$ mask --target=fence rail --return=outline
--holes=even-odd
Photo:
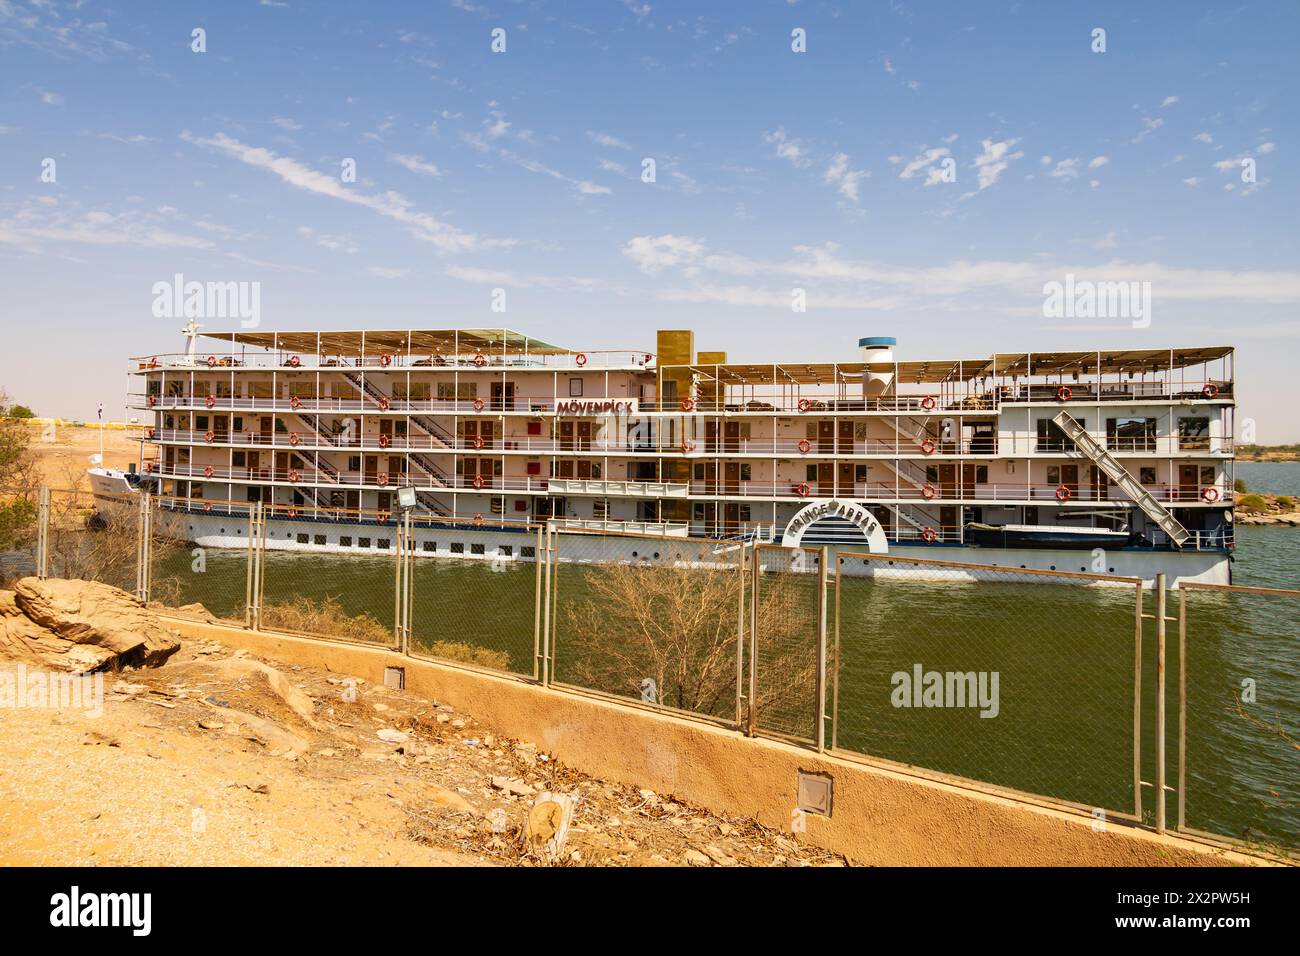
[[[402,511],[348,526],[359,546],[349,553],[315,551],[266,504],[245,502],[224,511],[218,546],[196,544],[174,499],[143,494],[104,499],[84,492],[39,489],[23,493],[36,510],[30,526],[8,542],[0,587],[23,575],[94,579],[126,589],[172,614],[256,629],[357,642],[708,721],[748,735],[760,735],[933,777],[1088,810],[1100,820],[1117,819],[1165,830],[1167,800],[1174,800],[1171,829],[1291,854],[1300,844],[1300,700],[1295,675],[1300,591],[1197,584],[1149,588],[1136,578],[1006,568],[823,548],[791,548],[744,538],[714,539],[535,524],[503,530]],[[20,495],[0,489],[0,504]]]

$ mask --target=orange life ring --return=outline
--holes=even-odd
[[[205,399],[205,403],[206,407],[210,408],[214,408],[216,404],[216,397],[210,393]]]
[[[217,359],[215,355],[209,355],[207,358],[207,364],[209,368],[214,368],[217,364]]]
[[[1055,492],[1055,496],[1058,501],[1065,502],[1071,499],[1072,494],[1069,488],[1063,484],[1057,487]]]
[[[650,364],[654,361],[654,356],[650,353],[645,353],[644,358],[644,364]]]
[[[204,505],[204,512],[212,512],[212,503],[207,501]]]
[[[937,532],[931,527],[928,526],[922,529],[921,538],[928,543],[932,543],[936,541],[938,537]]]
[[[391,444],[391,437],[387,434],[381,434],[378,439],[378,443],[381,448],[388,448]]]
[[[689,398],[680,400],[680,407],[682,411],[687,412],[694,410],[695,406],[695,401]]]
[[[475,525],[482,525],[484,521],[484,515],[481,513],[475,513],[472,520]]]
[[[296,368],[300,366],[301,361],[299,356],[295,354],[290,356],[287,362],[290,367]]]
[[[937,402],[934,396],[928,395],[922,399],[920,404],[921,408],[927,411],[935,409],[937,406]]]
[[[295,483],[299,481],[301,477],[300,473],[295,469],[291,469],[288,473],[288,480]]]
[[[1213,383],[1206,383],[1202,389],[1203,396],[1208,399],[1213,399],[1219,394],[1219,387]]]
[[[148,368],[158,368],[159,364],[157,356],[152,356],[148,364]]]
[[[301,408],[301,399],[296,395],[290,397],[290,402],[291,408],[296,409]]]
[[[205,442],[212,443],[215,439],[215,434],[213,430],[208,430],[205,434]]]
[[[1069,401],[1072,397],[1072,391],[1070,387],[1066,386],[1060,386],[1057,391],[1057,397],[1060,401],[1065,402]]]
[[[481,353],[474,355],[473,364],[478,367],[484,367],[487,363],[487,358]]]
[[[800,452],[806,454],[811,450],[811,444],[806,438],[800,440],[797,447]]]
[[[920,447],[924,454],[928,455],[933,454],[936,450],[936,444],[933,439],[927,438],[921,442]]]
[[[483,489],[485,482],[482,475],[475,475],[475,476],[472,482],[473,487],[476,489]]]
[[[795,485],[793,489],[796,495],[800,497],[807,497],[810,492],[810,487],[807,482],[800,482],[799,484]]]
[[[155,436],[155,429],[151,427],[147,429],[147,438],[152,440]]]
[[[927,500],[931,500],[935,498],[937,494],[937,489],[931,484],[927,482],[923,487],[921,491],[922,497]]]
[[[379,409],[385,411],[389,410],[391,403],[387,397],[380,397],[377,402]]]
[[[482,411],[484,407],[484,401],[480,398],[475,398],[473,401],[473,407],[475,411]]]
[[[297,508],[290,507],[286,513],[289,518],[296,518],[298,514]]]
[[[476,449],[482,449],[485,443],[483,437],[480,435],[475,435],[473,443],[473,447]]]
[[[806,412],[810,410],[812,406],[811,400],[805,398],[799,400],[798,407],[800,412]]]
[[[209,465],[205,466],[203,474],[207,478],[211,478],[214,474],[214,470],[213,466]]]
[[[1219,490],[1213,486],[1208,486],[1202,489],[1202,498],[1207,502],[1214,502],[1219,500],[1220,496]]]
[[[289,441],[290,445],[295,446],[299,445],[300,439],[298,433],[290,433],[289,437]]]
[[[148,395],[148,404],[151,408],[157,404],[157,396],[152,394]]]
[[[378,473],[377,480],[378,485],[383,486],[387,486],[389,482],[389,476],[387,472]]]
[[[680,446],[681,453],[688,454],[694,451],[696,446],[693,441],[684,439]]]
[[[392,357],[389,353],[385,353],[380,355],[380,362],[381,366],[387,367],[392,363]]]
[[[576,365],[580,367],[587,365],[587,356],[583,353],[577,353],[575,360]]]

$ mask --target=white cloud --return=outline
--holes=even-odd
[[[635,237],[628,241],[623,250],[623,254],[634,262],[641,271],[652,275],[667,268],[692,262],[704,252],[704,243],[690,237],[665,234],[657,237],[647,236]]]
[[[1164,122],[1163,118],[1152,119],[1148,117],[1143,117],[1143,128],[1131,142],[1136,143],[1140,142],[1152,133],[1163,126]]]
[[[389,160],[398,164],[412,172],[433,177],[441,176],[441,172],[437,166],[416,155],[410,154],[390,154]]]
[[[1266,142],[1259,145],[1256,150],[1257,153],[1263,155],[1271,154],[1276,148],[1274,143],[1270,142]]]
[[[923,146],[921,152],[915,157],[904,165],[899,174],[899,179],[910,179],[923,170],[927,170],[928,174],[926,185],[930,185],[934,174],[935,164],[941,159],[951,155],[951,151],[946,147],[927,148]]]
[[[586,134],[590,140],[602,146],[609,148],[616,148],[626,150],[631,150],[631,146],[625,142],[611,135],[596,131],[589,131]]]
[[[982,141],[983,152],[976,159],[973,165],[978,169],[978,187],[981,191],[995,184],[1001,173],[1008,168],[1010,161],[1023,157],[1023,151],[1010,152],[1011,148],[1019,142],[1018,138],[997,142],[987,139]]]
[[[1092,169],[1098,168],[1109,163],[1109,157],[1104,155],[1098,155],[1088,162],[1088,167]]]
[[[1173,105],[1179,102],[1180,98],[1176,95],[1169,95],[1161,103],[1162,108]]]
[[[278,116],[272,118],[271,122],[278,127],[287,131],[297,131],[303,129],[302,124],[290,118]]]
[[[409,274],[410,269],[378,266],[369,266],[366,271],[372,275],[384,279],[394,279],[401,278]]]
[[[403,224],[415,238],[432,243],[442,253],[462,252],[485,247],[512,245],[514,240],[487,240],[440,221],[428,214],[416,211],[405,197],[394,191],[377,194],[367,194],[344,185],[338,176],[326,175],[287,157],[279,156],[266,149],[245,144],[222,133],[209,138],[199,137],[184,131],[180,137],[187,142],[209,149],[259,169],[267,170],[295,188],[370,209],[380,215]]]
[[[775,146],[777,156],[790,162],[797,167],[805,167],[811,164],[811,159],[807,157],[805,149],[799,140],[790,138],[782,127],[773,132],[764,133],[764,141]]]
[[[1059,161],[1049,175],[1054,178],[1069,180],[1076,178],[1079,174],[1078,165],[1079,161],[1076,157]]]
[[[39,90],[41,102],[46,105],[56,106],[60,106],[64,104],[65,100],[61,94],[51,91]]]
[[[854,170],[849,167],[849,157],[844,153],[838,153],[833,156],[824,176],[824,182],[831,185],[836,185],[840,193],[856,204],[859,200],[859,193],[858,184],[861,179],[866,177],[870,174],[863,170]]]
[[[1197,134],[1194,139],[1205,144],[1212,144],[1214,141],[1212,134],[1204,131]]]
[[[1191,177],[1185,178],[1181,181],[1186,185],[1194,187],[1198,185],[1203,181],[1200,177],[1193,176]]]

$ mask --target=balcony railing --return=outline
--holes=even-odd
[[[591,369],[654,369],[656,359],[652,353],[630,350],[605,350],[531,355],[470,352],[456,355],[438,355],[377,352],[363,356],[318,355],[307,353],[246,351],[232,352],[219,350],[197,351],[192,357],[186,353],[164,353],[130,358],[132,370],[137,372],[254,369],[276,370],[289,372],[363,369],[381,371],[445,368],[452,369],[497,370],[540,368]]]

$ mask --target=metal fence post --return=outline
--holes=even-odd
[[[1142,654],[1144,591],[1144,585],[1140,580],[1135,587],[1135,622],[1133,730],[1133,767],[1134,813],[1138,821],[1142,819],[1141,762],[1141,707],[1142,685]]]
[[[747,555],[752,554],[753,544],[742,541],[739,552],[740,556],[738,567],[739,583],[739,596],[737,610],[736,637],[736,683],[735,718],[737,729],[743,728],[745,699],[744,687],[745,605],[747,570]]]
[[[1165,799],[1166,781],[1166,701],[1165,697],[1166,639],[1166,575],[1162,571],[1156,575],[1156,618],[1157,622],[1156,675],[1156,778],[1155,782],[1156,804],[1156,832],[1164,832],[1166,823],[1166,803]]]
[[[1186,807],[1185,803],[1186,785],[1186,723],[1187,711],[1186,707],[1187,665],[1187,591],[1180,583],[1178,620],[1179,634],[1179,703],[1178,778],[1177,790],[1178,796],[1178,820],[1177,827],[1180,831],[1186,828]]]
[[[534,680],[541,680],[541,664],[540,660],[542,632],[542,595],[544,566],[546,562],[546,553],[544,549],[543,527],[539,525],[536,530],[536,542],[534,548],[535,578],[534,632],[533,637],[534,648],[533,675]]]
[[[833,638],[834,642],[832,680],[831,727],[831,750],[838,750],[838,729],[839,707],[841,641],[841,589],[843,561],[837,553],[835,581]]]
[[[541,657],[539,662],[540,668],[540,678],[543,686],[549,686],[551,679],[550,663],[552,632],[552,613],[551,609],[552,583],[554,572],[554,558],[555,540],[553,526],[548,522],[546,529],[546,547],[542,557],[545,563],[544,572],[543,604],[542,615],[543,621]]]
[[[825,545],[820,548],[818,576],[819,583],[818,590],[817,668],[816,677],[816,745],[818,752],[825,752],[827,645],[827,598],[829,551]]]
[[[50,487],[42,485],[39,491],[38,504],[36,562],[36,574],[39,580],[47,580],[49,572],[49,524],[51,505]]]
[[[246,569],[245,620],[245,628],[252,629],[253,622],[255,563],[256,505],[250,505],[248,512],[247,558]]]
[[[748,736],[755,736],[757,732],[757,674],[758,630],[762,550],[762,545],[755,544],[751,573],[749,647],[749,671],[748,675],[749,689],[747,707],[746,732]]]

